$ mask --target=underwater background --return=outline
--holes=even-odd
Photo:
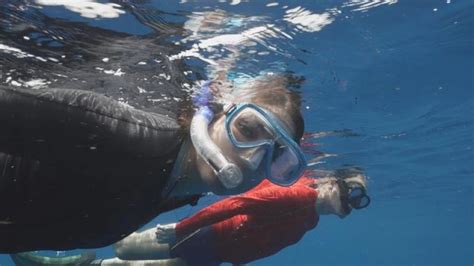
[[[165,83],[169,76],[151,69],[137,68],[131,74],[132,65],[147,65],[159,51],[143,44],[169,47],[169,53],[193,70],[184,74],[191,80],[202,79],[214,71],[213,63],[236,52],[231,47],[239,46],[238,59],[228,77],[237,84],[257,75],[289,72],[305,81],[298,89],[303,97],[302,110],[304,114],[307,134],[305,138],[308,159],[316,155],[320,158],[311,168],[330,170],[351,166],[362,168],[369,178],[369,191],[373,202],[366,210],[354,211],[346,219],[322,216],[317,228],[307,233],[301,241],[273,256],[250,263],[250,265],[474,265],[474,199],[473,195],[474,75],[474,2],[466,0],[435,0],[411,1],[407,0],[239,1],[148,1],[144,0],[128,1],[70,1],[50,0],[4,1],[0,5],[0,83],[34,88],[66,83],[52,79],[51,73],[36,73],[27,79],[22,75],[14,75],[19,63],[12,59],[30,57],[66,68],[83,70],[82,78],[93,78],[89,72],[115,79],[131,77],[147,86],[147,78],[139,73],[160,76]],[[126,48],[132,48],[144,58],[132,62],[129,54],[119,67],[100,51],[83,51],[96,56],[102,66],[92,65],[91,61],[61,62],[60,53],[55,57],[39,56],[46,47],[64,47],[79,31],[91,47],[101,38],[127,38]],[[160,216],[144,228],[161,223],[174,222],[190,215],[218,198],[210,195],[194,207],[186,207]],[[217,14],[219,24],[199,29],[199,22],[208,14]],[[97,249],[97,256],[101,258],[113,257],[112,248]],[[80,251],[42,252],[54,256],[74,255]],[[0,265],[13,265],[8,255],[0,255]],[[30,34],[12,39],[15,32],[23,32],[25,28],[31,28]],[[162,99],[146,98],[147,103],[160,105]],[[123,102],[134,106],[134,99],[116,97]],[[183,89],[189,89],[190,85],[182,83]]]

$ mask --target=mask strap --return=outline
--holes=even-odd
[[[351,209],[351,207],[349,203],[349,189],[347,185],[344,180],[338,179],[336,181],[340,191],[340,200],[345,213],[350,213]]]
[[[211,93],[210,87],[211,81],[207,80],[205,81],[204,81],[199,90],[197,94],[195,95],[194,96],[192,100],[194,105],[199,108],[204,107],[208,107],[209,103],[213,98],[212,91]]]

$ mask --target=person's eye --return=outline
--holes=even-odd
[[[239,122],[237,126],[237,127],[239,131],[243,136],[247,138],[251,138],[254,137],[255,133],[253,128],[248,125],[248,124],[243,122]]]

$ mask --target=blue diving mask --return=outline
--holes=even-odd
[[[244,103],[236,105],[234,104],[227,107],[225,113],[226,117],[225,121],[225,125],[228,136],[234,146],[243,149],[249,149],[253,148],[258,150],[261,155],[264,150],[263,155],[258,156],[259,164],[263,164],[263,168],[267,179],[278,185],[285,186],[289,186],[296,182],[303,173],[307,165],[305,157],[298,144],[288,135],[288,131],[278,118],[264,109],[250,103]]]
[[[366,189],[361,185],[355,183],[350,185],[342,179],[337,179],[337,184],[340,190],[340,199],[345,213],[349,214],[351,211],[351,209],[362,209],[367,207],[370,203],[370,198],[367,194]]]

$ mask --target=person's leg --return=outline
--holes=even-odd
[[[116,258],[111,258],[113,259],[98,260],[93,262],[91,265],[112,266],[185,266],[187,265],[184,260],[183,260],[179,258],[168,259],[158,260],[135,260],[131,261],[123,260]]]
[[[144,260],[163,259],[171,257],[169,253],[170,248],[169,244],[165,243],[158,243],[155,232],[157,228],[152,228],[145,231],[138,233],[134,233],[130,235],[124,239],[118,242],[114,246],[115,252],[117,257],[123,260]]]

